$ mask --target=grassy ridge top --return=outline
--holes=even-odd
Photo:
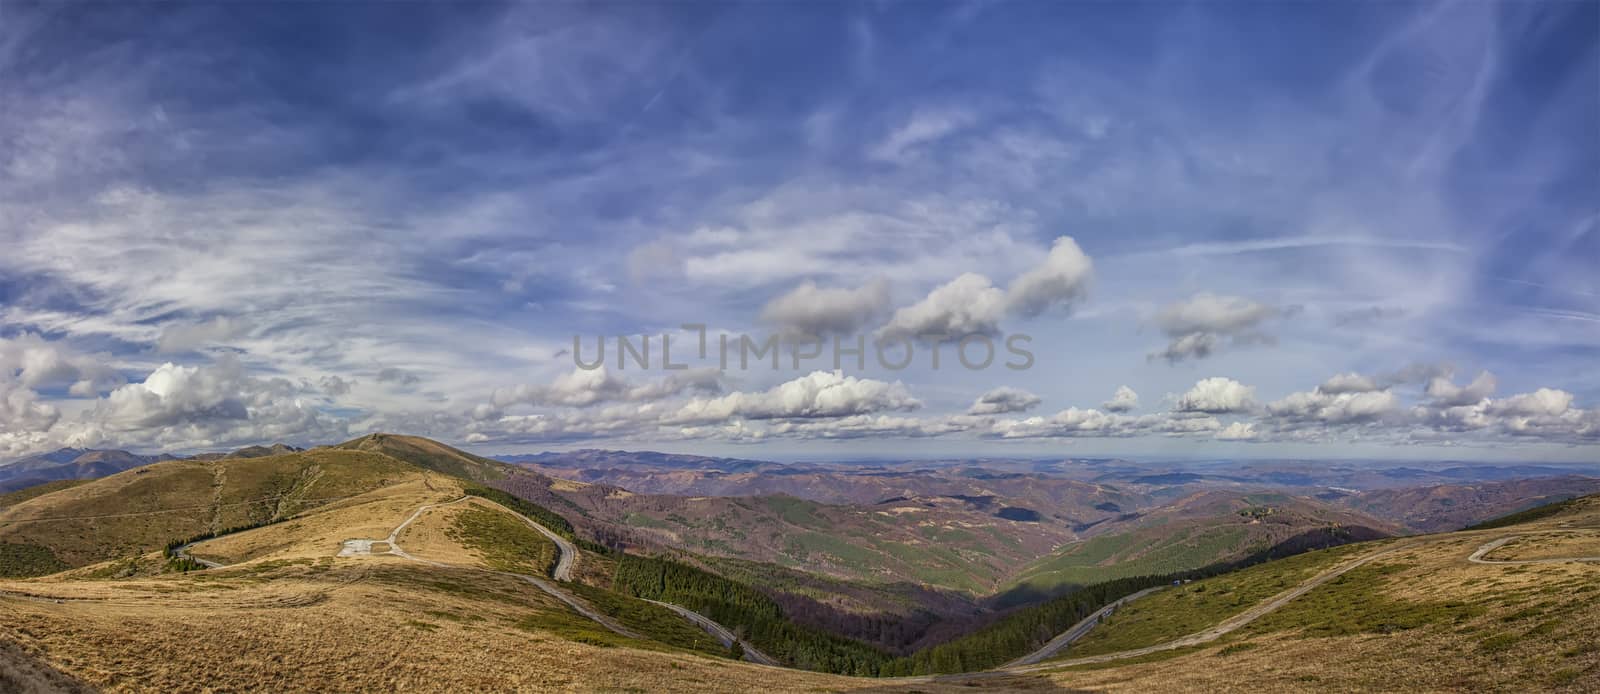
[[[190,537],[223,528],[243,526],[284,518],[328,502],[423,476],[422,469],[382,454],[345,450],[319,449],[307,452],[257,458],[206,461],[176,460],[154,464],[34,497],[0,512],[0,542],[44,548],[66,566],[78,566],[158,549],[174,538]]]
[[[382,454],[418,467],[469,480],[481,482],[503,479],[514,468],[506,464],[459,450],[426,438],[391,434],[376,433],[329,447],[333,449],[361,451]]]

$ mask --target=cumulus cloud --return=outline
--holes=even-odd
[[[1443,408],[1472,405],[1481,402],[1493,393],[1497,384],[1496,378],[1487,371],[1483,371],[1469,383],[1464,386],[1455,385],[1449,375],[1437,375],[1428,380],[1425,392],[1430,401],[1430,406]]]
[[[701,423],[733,419],[824,418],[918,409],[921,405],[903,384],[841,375],[837,372],[817,371],[761,392],[734,392],[715,398],[696,398],[684,404],[672,415],[666,418],[667,423]]]
[[[890,303],[888,282],[880,279],[855,289],[835,288],[821,288],[809,280],[767,303],[761,313],[761,320],[777,325],[786,335],[808,338],[819,338],[832,335],[851,335],[867,327],[886,313]]]
[[[1376,420],[1396,411],[1400,402],[1394,394],[1386,390],[1374,391],[1327,391],[1319,387],[1316,391],[1294,393],[1281,400],[1269,403],[1266,407],[1269,416],[1299,422],[1310,421],[1337,424]]]
[[[38,394],[18,384],[0,380],[0,422],[5,422],[5,430],[44,430],[50,428],[59,417],[59,412],[54,406],[38,401]]]
[[[122,381],[121,376],[105,362],[109,359],[104,355],[85,355],[31,333],[24,333],[12,338],[0,338],[0,381],[11,380],[31,389],[61,385],[68,386],[70,395],[81,397],[92,397],[98,392],[118,384]]]
[[[1258,434],[1253,423],[1245,422],[1233,422],[1217,432],[1213,437],[1219,440],[1253,440],[1257,438]]]
[[[1150,359],[1163,359],[1173,364],[1187,359],[1201,359],[1209,356],[1220,347],[1224,340],[1234,344],[1257,342],[1270,342],[1273,338],[1260,330],[1260,325],[1269,319],[1284,314],[1282,309],[1241,297],[1218,295],[1203,291],[1184,301],[1177,302],[1162,309],[1156,316],[1156,324],[1171,340],[1163,350],[1148,355]]]
[[[76,422],[61,424],[69,429],[61,438],[71,445],[90,446],[106,441],[153,445],[184,449],[203,448],[237,443],[280,440],[325,441],[347,434],[346,424],[319,411],[301,388],[282,378],[251,378],[235,358],[225,357],[205,366],[185,366],[167,363],[151,371],[143,381],[119,387],[100,400]]]
[[[1377,391],[1382,389],[1375,380],[1369,377],[1352,372],[1333,376],[1320,385],[1317,390],[1323,394],[1334,395],[1349,393],[1364,393]]]
[[[648,402],[676,396],[688,392],[720,392],[720,371],[712,368],[691,369],[671,372],[668,376],[647,383],[634,383],[603,367],[591,370],[578,369],[557,378],[549,384],[522,385],[496,390],[491,397],[494,407],[503,408],[518,404],[546,407],[587,407],[606,402]]]
[[[910,306],[897,310],[889,322],[880,332],[882,337],[913,338],[926,335],[955,336],[974,334],[994,335],[999,332],[998,324],[1005,314],[1007,304],[1006,293],[995,287],[987,277],[973,273],[965,273],[948,283],[933,290],[922,300]]]
[[[1018,419],[1004,419],[993,422],[983,435],[1007,439],[1040,438],[1090,438],[1107,437],[1114,438],[1153,435],[1178,437],[1208,434],[1221,429],[1222,425],[1216,418],[1205,414],[1181,413],[1167,413],[1139,416],[1131,416],[1105,412],[1100,410],[1071,407],[1048,417],[1040,416]]]
[[[1093,263],[1072,237],[1062,236],[1056,240],[1044,263],[1016,278],[1009,287],[1007,294],[1008,306],[1013,313],[1027,317],[1035,316],[1055,306],[1066,306],[1082,298],[1093,275]]]
[[[965,273],[932,291],[921,301],[898,310],[880,332],[881,337],[915,337],[928,335],[958,336],[973,334],[993,335],[999,333],[999,322],[1008,315],[1031,317],[1057,307],[1068,307],[1083,298],[1093,274],[1092,260],[1081,249],[1071,236],[1057,238],[1043,263],[1018,276],[1006,290],[999,289],[988,277],[975,273]]]
[[[1573,394],[1562,390],[1546,388],[1540,388],[1534,392],[1515,395],[1499,400],[1491,401],[1486,409],[1492,414],[1516,417],[1557,417],[1568,411],[1574,400]]]
[[[1042,401],[1038,396],[1024,390],[1003,386],[991,390],[979,396],[969,408],[967,412],[972,415],[991,415],[1026,411],[1038,405]]]
[[[1124,384],[1118,388],[1111,399],[1102,404],[1102,408],[1110,412],[1123,413],[1137,409],[1139,405],[1138,395],[1134,390]]]
[[[1200,380],[1192,388],[1177,399],[1175,406],[1175,411],[1213,414],[1236,413],[1248,411],[1253,404],[1254,388],[1224,377],[1213,377]]]
[[[0,379],[0,456],[15,457],[46,447],[48,441],[47,433],[61,417],[57,407],[39,401],[37,393],[18,384]]]

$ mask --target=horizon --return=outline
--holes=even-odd
[[[844,456],[825,458],[803,453],[756,456],[715,453],[676,451],[665,448],[622,448],[581,446],[532,450],[527,448],[490,452],[466,446],[460,450],[498,460],[512,458],[587,452],[694,456],[750,462],[783,464],[836,465],[882,463],[948,463],[954,465],[983,461],[1027,462],[1060,461],[1121,461],[1137,465],[1250,464],[1275,463],[1287,465],[1329,463],[1374,467],[1387,465],[1441,468],[1454,465],[1462,466],[1511,467],[1519,466],[1600,468],[1600,460],[1586,459],[1553,460],[1503,459],[1475,459],[1440,457],[1328,457],[1240,456],[1219,458],[1202,456],[1186,457],[1138,456],[1086,453],[1060,454],[1003,454],[995,451],[949,452],[937,454],[901,455],[854,453]],[[36,456],[72,451],[91,452],[113,451],[148,457],[172,455],[180,458],[229,453],[245,448],[283,445],[305,450],[333,446],[377,434],[407,436],[396,432],[371,432],[348,440],[314,443],[265,442],[230,448],[185,451],[64,447],[0,461],[2,467]]]

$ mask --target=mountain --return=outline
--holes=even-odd
[[[177,458],[168,454],[140,455],[121,450],[63,449],[22,459],[0,466],[0,493],[18,490],[52,481],[94,479],[153,463]]]
[[[1477,522],[1501,516],[1541,504],[1600,492],[1600,478],[1566,475],[1560,476],[1466,484],[1455,484],[1371,490],[1338,498],[1336,503],[1351,509],[1389,520],[1416,532],[1434,532],[1459,529]]]
[[[277,443],[269,446],[251,446],[224,453],[208,453],[195,455],[190,457],[197,460],[218,460],[234,458],[252,458],[303,452],[304,449],[281,443]]]
[[[1136,490],[1031,472],[1004,473],[966,464],[934,465],[925,463],[889,466],[881,464],[798,464],[653,453],[586,450],[515,457],[519,465],[551,477],[614,486],[639,494],[681,496],[760,496],[783,495],[825,504],[871,505],[899,499],[942,497],[978,500],[988,498],[993,505],[1020,507],[1059,518],[1070,524],[1092,523],[1122,509],[1133,510],[1151,503],[1149,496]]]

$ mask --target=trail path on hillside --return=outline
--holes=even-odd
[[[383,540],[358,539],[345,541],[341,556],[372,554],[371,545],[379,543],[388,544],[387,554],[438,568],[472,568],[523,580],[564,603],[579,614],[624,637],[635,639],[645,639],[544,577],[472,567],[463,567],[421,558],[406,552],[399,542],[400,534],[429,510],[474,500],[494,506],[519,519],[552,541],[558,549],[558,559],[551,576],[557,581],[571,582],[579,551],[569,540],[513,509],[482,497],[463,496],[450,501],[419,506]],[[728,645],[737,641],[743,649],[745,659],[753,663],[776,666],[780,664],[710,618],[678,605],[650,600],[677,613]],[[190,556],[187,551],[198,543],[189,543],[175,550],[174,555],[191,559],[211,568],[221,568],[226,565]]]
[[[782,667],[779,662],[756,649],[749,643],[718,623],[705,616],[681,606],[666,602],[646,599],[646,601],[666,608],[686,618],[717,638],[726,646],[730,647],[737,641],[743,650],[745,660],[758,664]]]
[[[1413,548],[1417,543],[1408,543],[1372,553],[1324,571],[1293,588],[1280,593],[1272,598],[1206,629],[1163,644],[1113,653],[1054,661],[1049,663],[1008,668],[1004,672],[1023,673],[1078,665],[1099,663],[1135,657],[1208,643],[1239,629],[1332,580],[1366,564],[1399,551]]]
[[[1490,559],[1485,556],[1514,540],[1523,536],[1562,532],[1580,532],[1575,530],[1567,530],[1553,529],[1519,533],[1496,539],[1486,543],[1480,547],[1468,557],[1468,561],[1481,564],[1502,565],[1522,565],[1560,563],[1575,561],[1582,562],[1600,562],[1600,556],[1527,559],[1521,560],[1504,560]]]

